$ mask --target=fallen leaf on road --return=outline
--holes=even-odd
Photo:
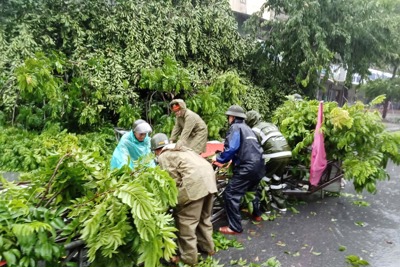
[[[280,241],[279,240],[276,244],[279,246],[283,246],[282,247],[286,246],[286,244],[284,242]]]

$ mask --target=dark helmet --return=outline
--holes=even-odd
[[[153,151],[159,148],[161,148],[170,143],[169,142],[167,135],[166,135],[163,133],[158,133],[154,135],[151,140],[151,150],[153,150]]]
[[[226,115],[234,116],[234,117],[246,119],[246,114],[244,113],[244,109],[238,105],[233,105],[229,107],[225,114]]]
[[[135,121],[132,127],[133,132],[142,133],[148,133],[152,132],[152,128],[151,127],[146,121],[142,119],[139,119]]]
[[[246,113],[246,123],[249,127],[253,127],[254,126],[258,123],[259,123],[261,119],[261,115],[256,111],[254,110],[252,110]]]

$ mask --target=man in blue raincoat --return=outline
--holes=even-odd
[[[243,230],[241,222],[240,205],[241,200],[247,191],[256,191],[258,185],[265,173],[264,164],[262,157],[262,149],[253,131],[245,123],[246,116],[242,107],[233,104],[226,112],[230,126],[224,144],[224,151],[216,157],[216,161],[220,163],[226,163],[232,160],[233,168],[233,174],[224,192],[224,198],[225,210],[227,214],[228,226],[220,227],[219,231],[224,234],[240,234]],[[258,221],[262,220],[259,208],[259,196],[256,194],[253,204],[254,209],[252,214],[253,220]]]
[[[151,153],[150,146],[150,139],[149,134],[152,130],[151,126],[145,121],[141,119],[135,121],[133,125],[132,130],[124,134],[121,138],[118,144],[113,153],[111,161],[111,170],[127,165],[132,169],[134,169],[134,162],[138,160],[139,158],[150,154]],[[150,165],[154,165],[154,161],[151,161]]]

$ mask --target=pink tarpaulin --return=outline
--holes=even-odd
[[[310,184],[314,186],[318,185],[321,178],[322,174],[325,169],[327,165],[326,155],[324,143],[324,136],[321,130],[321,127],[323,119],[323,101],[320,101],[316,129],[315,127],[314,140],[312,146],[311,162],[310,171]]]

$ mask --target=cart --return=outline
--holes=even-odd
[[[314,186],[310,185],[308,178],[304,179],[309,171],[305,166],[289,166],[287,173],[283,178],[283,182],[286,186],[283,191],[286,195],[290,196],[294,196],[309,195],[316,193],[320,193],[320,197],[323,198],[325,192],[331,190],[327,190],[327,187],[335,183],[338,185],[334,191],[339,192],[341,188],[341,185],[344,174],[340,161],[328,161],[327,165],[322,175],[318,185]]]

